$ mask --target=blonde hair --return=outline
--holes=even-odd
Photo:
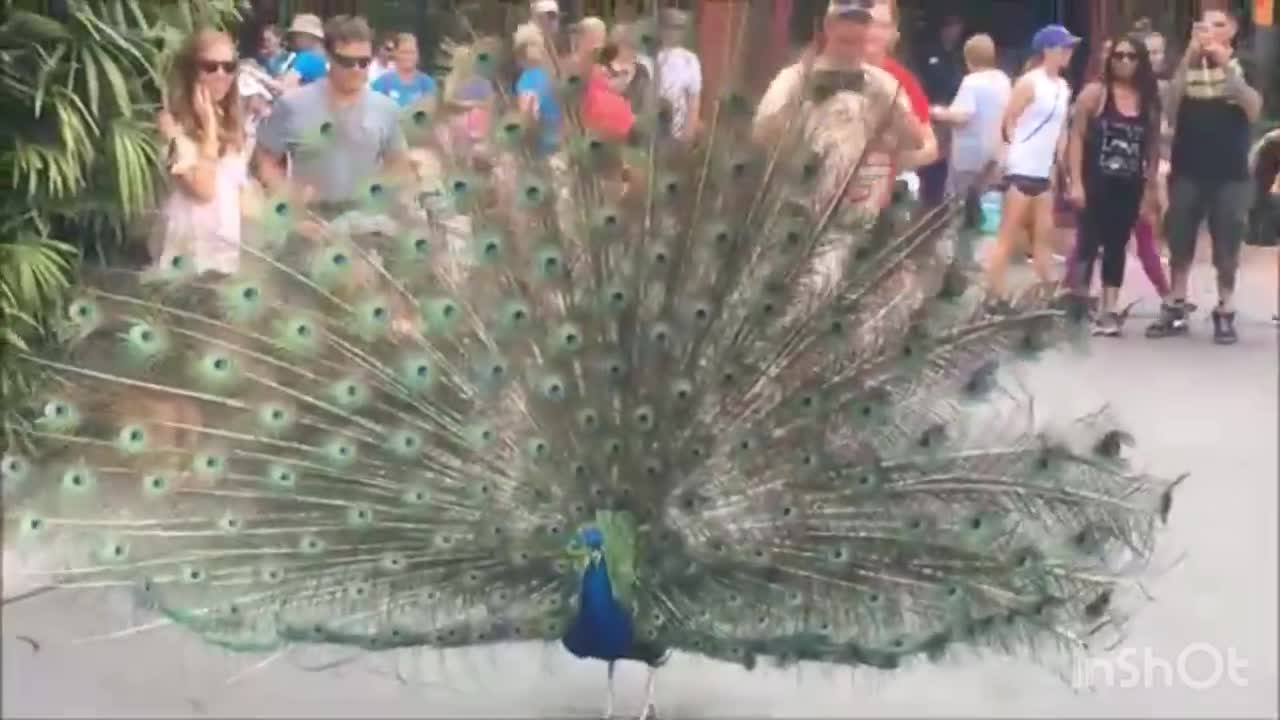
[[[416,48],[418,39],[415,34],[407,32],[400,32],[393,35],[393,41],[396,49],[399,49],[405,42],[413,42]]]
[[[590,32],[598,34],[602,36],[607,36],[608,31],[607,26],[603,19],[595,16],[590,16],[584,18],[574,26],[574,34],[583,34]]]
[[[991,36],[981,32],[970,37],[963,45],[963,56],[967,64],[974,69],[983,70],[995,67],[996,63],[996,49],[995,44]]]
[[[513,35],[513,49],[518,59],[538,63],[544,62],[547,58],[545,37],[541,29],[533,23],[525,23],[518,26]]]

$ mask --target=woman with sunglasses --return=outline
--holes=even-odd
[[[178,254],[190,259],[196,272],[234,273],[239,267],[241,223],[241,194],[248,182],[245,128],[240,98],[236,88],[238,63],[232,38],[224,32],[205,28],[192,35],[176,59],[166,107],[157,118],[157,126],[168,145],[168,170],[174,185],[162,208],[162,223],[150,246],[153,260],[162,264]]]
[[[1124,276],[1128,240],[1138,218],[1143,197],[1158,176],[1161,105],[1157,80],[1144,42],[1135,37],[1122,37],[1111,42],[1101,81],[1086,85],[1075,105],[1068,154],[1070,170],[1070,200],[1080,210],[1081,222],[1074,291],[1078,299],[1087,295],[1095,259],[1102,250],[1102,303],[1094,330],[1094,335],[1119,336],[1122,319],[1116,307]]]

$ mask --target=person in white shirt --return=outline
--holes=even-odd
[[[966,224],[972,229],[978,225],[978,197],[994,179],[994,168],[1001,145],[1000,125],[1011,95],[1012,83],[1008,76],[996,66],[996,47],[990,35],[980,34],[968,38],[963,47],[963,55],[968,70],[951,105],[930,108],[933,121],[952,126],[948,175],[948,193],[966,198]]]
[[[1081,39],[1060,25],[1049,25],[1038,31],[1032,41],[1036,65],[1020,77],[1014,86],[1002,125],[1003,136],[1008,145],[1005,163],[1005,180],[1007,188],[995,245],[987,261],[987,278],[994,312],[1008,311],[1005,278],[1010,256],[1026,231],[1030,233],[1034,272],[1042,283],[1052,282],[1053,186],[1053,174],[1065,137],[1063,132],[1069,111],[1071,88],[1062,75]]]
[[[659,98],[670,107],[672,135],[679,140],[688,141],[696,137],[701,127],[700,110],[702,86],[702,69],[697,55],[683,46],[690,19],[687,12],[675,9],[665,9],[660,18],[660,48],[657,58],[657,80],[659,84]]]
[[[155,123],[168,147],[167,167],[173,186],[160,208],[161,220],[148,246],[156,267],[183,268],[196,274],[211,272],[231,275],[239,269],[242,213],[241,196],[248,182],[248,159],[242,105],[236,85],[238,66],[233,40],[225,32],[204,30],[193,35],[175,60],[173,81],[165,110],[161,111]]]

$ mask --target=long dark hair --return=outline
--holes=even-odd
[[[1153,68],[1145,42],[1141,35],[1134,33],[1113,38],[1109,43],[1109,49],[1103,66],[1103,83],[1109,97],[1115,81],[1112,62],[1114,54],[1122,43],[1131,46],[1137,57],[1137,66],[1131,82],[1139,94],[1140,111],[1145,114],[1147,120],[1155,129],[1155,134],[1151,137],[1158,137],[1162,115],[1162,111],[1158,79]]]

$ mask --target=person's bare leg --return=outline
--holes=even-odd
[[[986,271],[989,294],[996,298],[1004,298],[1006,294],[1006,278],[1010,256],[1016,246],[1019,232],[1026,226],[1028,199],[1015,188],[1011,187],[1006,191],[1005,199],[1001,213],[1001,220],[994,245],[990,254],[986,261]]]
[[[1032,199],[1032,222],[1031,241],[1034,271],[1041,283],[1053,282],[1052,258],[1055,239],[1055,224],[1053,214],[1053,195],[1051,189]]]

